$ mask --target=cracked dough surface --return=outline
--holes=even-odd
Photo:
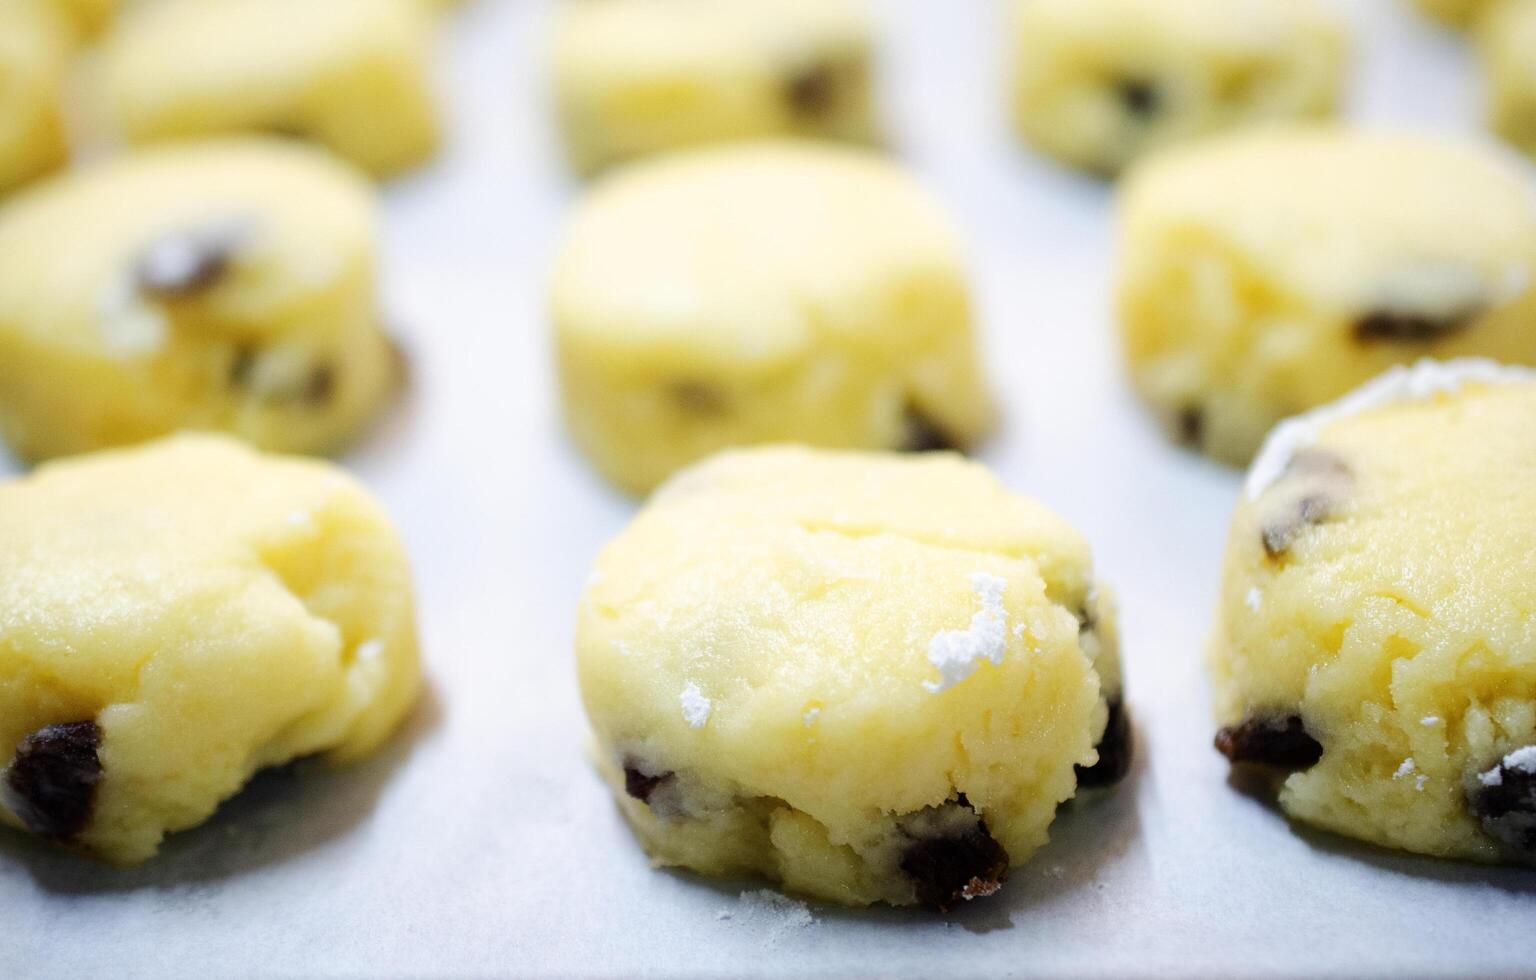
[[[1057,806],[1078,789],[1074,766],[1092,766],[1110,702],[1121,697],[1112,603],[1095,589],[1087,544],[1045,508],[1004,489],[984,468],[948,453],[909,457],[777,447],[724,453],[671,479],[598,560],[582,602],[576,640],[579,676],[602,770],[635,832],[656,861],[712,875],[760,874],[817,899],[846,904],[945,904],[965,898],[950,886],[971,884],[992,847],[1005,863],[1022,864],[1044,841]]]
[[[62,111],[68,60],[72,52],[69,27],[56,12],[39,0],[0,0],[0,195],[29,180],[63,165],[67,158]]]
[[[961,247],[950,221],[909,174],[879,156],[855,149],[777,141],[695,151],[634,165],[600,183],[579,205],[565,233],[551,288],[566,422],[574,440],[606,476],[627,489],[645,492],[678,468],[724,447],[789,440],[831,447],[890,448],[934,443],[962,449],[978,440],[991,420],[992,406],[978,361]]]
[[[94,722],[100,733],[100,779],[84,825],[69,842],[113,862],[136,863],[154,856],[163,834],[202,823],[258,769],[319,752],[340,763],[367,755],[389,735],[414,700],[419,683],[409,571],[401,543],[382,510],[355,481],[330,464],[260,455],[221,436],[180,436],[137,449],[105,452],[44,466],[29,477],[0,487],[0,745],[7,754],[44,727]],[[14,780],[7,781],[0,821],[20,826]]]
[[[1218,723],[1229,727],[1294,719],[1315,742],[1312,756],[1278,767],[1282,809],[1296,819],[1370,842],[1426,854],[1482,860],[1536,861],[1536,769],[1500,761],[1536,743],[1536,426],[1535,375],[1523,383],[1467,384],[1461,390],[1379,408],[1329,424],[1268,489],[1242,503],[1233,520],[1211,657]],[[1250,736],[1249,757],[1266,748]]]
[[[1479,356],[1510,363],[1536,363],[1536,199],[1514,162],[1480,146],[1332,127],[1276,127],[1221,138],[1164,154],[1132,172],[1119,200],[1118,308],[1124,349],[1133,383],[1172,434],[1227,462],[1246,463],[1275,422],[1337,398],[1389,367],[1419,359]]]
[[[227,430],[268,449],[323,453],[343,445],[371,421],[398,380],[398,359],[379,325],[374,293],[376,222],[373,190],[360,174],[321,151],[284,140],[241,138],[142,151],[46,181],[0,206],[0,432],[22,458],[40,459],[145,440],[183,428]]]
[[[313,139],[375,175],[386,176],[421,163],[433,153],[439,140],[431,77],[436,25],[425,4],[383,0],[159,0],[128,11],[104,40],[95,85],[109,129],[133,144],[251,131],[288,134]]]
[[[777,136],[796,136],[871,141],[878,130],[873,116],[871,28],[862,6],[853,0],[716,0],[703,4],[665,0],[606,0],[600,3],[562,3],[553,45],[553,83],[559,119],[571,165],[587,175],[613,163],[656,152],[706,143]]]

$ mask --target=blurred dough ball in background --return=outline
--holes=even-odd
[[[64,165],[67,157],[63,107],[68,64],[72,51],[71,27],[45,0],[0,0],[0,195],[26,181]]]
[[[422,164],[438,147],[439,125],[432,80],[437,25],[426,4],[397,0],[157,0],[131,6],[104,39],[91,81],[100,123],[111,135],[132,144],[243,131],[273,132],[313,139],[379,177]]]
[[[1447,23],[1459,26],[1465,26],[1471,24],[1484,12],[1496,4],[1497,0],[1414,0],[1415,5],[1425,14]]]
[[[1480,24],[1478,37],[1488,90],[1490,124],[1497,133],[1529,156],[1536,158],[1536,0],[1505,0],[1492,8]]]
[[[63,15],[81,37],[92,37],[104,29],[119,9],[124,6],[126,0],[41,0]]]
[[[793,135],[871,142],[876,139],[871,23],[857,0],[715,0],[709,3],[678,3],[673,0],[607,0],[562,4],[554,41],[553,72],[559,120],[571,166],[584,175],[616,162],[670,148],[744,138]]]
[[[1507,362],[1536,363],[1536,197],[1514,155],[1427,137],[1371,133],[1330,126],[1281,126],[1222,137],[1152,158],[1128,174],[1119,203],[1118,305],[1125,352],[1135,386],[1173,435],[1226,462],[1245,463],[1275,422],[1340,396],[1389,367],[1427,357],[1481,356]]]
[[[1316,0],[1015,0],[1013,10],[1013,106],[1016,127],[1024,140],[1043,153],[1076,167],[1111,176],[1150,150],[1245,123],[1267,120],[1328,117],[1334,112],[1346,74],[1350,46],[1344,22]]]
[[[329,452],[348,441],[373,418],[399,378],[397,356],[380,326],[374,291],[376,230],[374,189],[360,172],[316,148],[283,140],[246,137],[141,151],[42,182],[0,206],[0,432],[22,458],[33,460],[136,442],[183,428],[228,430],[266,448],[300,452]]]
[[[566,421],[574,441],[609,479],[631,491],[646,492],[676,469],[726,447],[788,440],[841,448],[900,449],[967,448],[981,438],[994,412],[976,349],[963,251],[949,219],[908,173],[871,151],[814,142],[770,141],[681,152],[628,166],[601,181],[574,211],[555,265],[551,299]]]

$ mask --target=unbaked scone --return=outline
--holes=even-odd
[[[600,184],[577,209],[555,268],[552,297],[566,419],[575,441],[611,480],[632,491],[648,490],[678,468],[723,447],[781,441],[850,448],[964,448],[979,439],[991,418],[991,405],[978,363],[961,252],[950,223],[909,175],[873,153],[823,144],[770,142],[691,151],[633,165]]]
[[[65,80],[71,50],[70,29],[55,12],[39,0],[0,0],[0,197],[22,183],[63,165],[67,157],[63,112]]]
[[[1283,127],[1224,137],[1151,160],[1131,173],[1119,204],[1119,313],[1126,357],[1134,384],[1173,435],[1227,462],[1246,463],[1274,422],[1340,396],[1389,367],[1423,357],[1482,356],[1505,362],[1536,362],[1536,198],[1516,163],[1490,150],[1414,136],[1364,133],[1332,128]]]
[[[718,876],[762,875],[795,892],[838,904],[920,904],[944,908],[998,890],[1007,868],[1021,864],[1044,842],[1056,808],[1082,785],[1106,785],[1126,774],[1131,744],[1121,697],[1113,605],[1095,584],[1087,546],[1077,533],[1044,508],[1003,488],[984,468],[949,453],[918,457],[775,447],[725,452],[672,478],[597,561],[581,604],[576,636],[578,670],[600,770],[653,860]]]
[[[106,127],[122,139],[135,143],[252,131],[312,138],[375,175],[388,175],[421,163],[434,152],[439,137],[431,76],[435,31],[433,15],[423,4],[386,0],[158,0],[129,10],[104,41],[96,83]]]
[[[577,171],[588,174],[615,162],[666,149],[711,142],[788,135],[870,141],[876,136],[872,94],[871,26],[858,0],[713,0],[707,4],[679,0],[605,0],[599,3],[563,3],[554,42],[553,71],[557,110],[569,160]]]
[[[1446,857],[1536,862],[1536,446],[1536,371],[1471,359],[1396,368],[1342,401],[1279,426],[1256,461],[1232,526],[1211,658],[1220,731],[1216,746],[1233,761],[1268,768],[1280,785],[1280,805],[1295,819],[1378,844]]]
[[[1536,0],[1503,0],[1483,20],[1479,29],[1480,50],[1487,79],[1490,124],[1498,134],[1532,158],[1536,158]]]
[[[1232,127],[1262,121],[1327,117],[1335,111],[1346,72],[1349,49],[1347,32],[1339,16],[1311,0],[1015,0],[1013,108],[1016,127],[1025,141],[1072,166],[1112,175],[1146,152]]]
[[[147,150],[40,183],[0,207],[0,434],[25,459],[39,459],[139,441],[183,428],[228,430],[271,450],[324,452],[339,448],[373,419],[398,380],[398,357],[380,325],[374,292],[376,221],[373,188],[363,175],[318,149],[276,139],[246,138]]]
[[[0,822],[127,865],[153,857],[164,834],[202,823],[257,770],[319,752],[335,763],[354,760],[372,751],[393,731],[413,703],[419,683],[410,576],[402,545],[384,512],[357,483],[331,464],[263,456],[224,436],[179,436],[143,447],[101,453],[47,465],[26,479],[0,486],[0,753]]]

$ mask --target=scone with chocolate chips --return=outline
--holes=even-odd
[[[1131,174],[1119,205],[1119,311],[1125,352],[1134,384],[1173,436],[1227,462],[1246,463],[1276,421],[1335,399],[1387,368],[1426,357],[1480,356],[1508,363],[1536,362],[1536,199],[1515,161],[1476,146],[1327,127],[1280,127],[1225,137],[1150,160]]]
[[[375,201],[367,179],[322,151],[285,141],[252,138],[145,151],[39,184],[0,207],[0,433],[24,459],[39,459],[139,441],[183,428],[228,430],[265,448],[319,453],[338,448],[370,421],[396,383],[399,367],[392,345],[380,328],[374,293]]]
[[[1502,0],[1482,21],[1479,28],[1479,45],[1487,80],[1489,122],[1496,133],[1536,160],[1536,0]]]
[[[1121,701],[1113,604],[1096,588],[1087,545],[1070,527],[1040,506],[1005,490],[984,468],[948,453],[915,457],[775,447],[727,452],[674,477],[598,560],[582,602],[575,644],[583,697],[597,740],[598,765],[640,841],[657,862],[719,876],[762,875],[795,892],[834,903],[951,906],[997,891],[1006,875],[1044,843],[1057,806],[1084,786],[1104,786],[1124,776],[1130,761],[1129,728]]]
[[[1014,0],[1014,119],[1022,137],[1039,150],[1074,166],[1110,176],[1149,151],[1232,127],[1268,120],[1319,118],[1333,114],[1344,81],[1349,45],[1342,19],[1314,0]]]
[[[770,142],[693,151],[633,165],[607,179],[576,209],[555,268],[552,297],[566,419],[574,440],[611,480],[632,491],[647,491],[679,467],[731,446],[788,440],[838,448],[966,448],[979,439],[991,420],[992,407],[978,362],[961,250],[949,220],[907,173],[870,152],[821,144]]]
[[[69,27],[59,14],[41,0],[0,0],[0,196],[31,179],[61,166],[67,157],[63,120],[63,104],[66,72],[72,46]]]
[[[413,704],[419,683],[409,569],[400,542],[383,511],[357,483],[331,464],[262,456],[224,436],[180,436],[137,449],[111,451],[47,465],[26,479],[0,487],[0,792],[0,822],[126,865],[152,858],[164,834],[202,823],[257,770],[320,752],[333,762],[352,761],[374,750]]]
[[[561,11],[553,52],[554,90],[568,157],[574,169],[589,174],[612,163],[663,150],[704,143],[777,136],[803,136],[871,142],[876,137],[872,91],[872,31],[859,0],[712,0],[708,4],[676,0],[605,0],[599,3],[566,3]]]
[[[1274,774],[1283,810],[1297,820],[1382,845],[1443,857],[1536,863],[1536,447],[1536,371],[1471,359],[1396,368],[1341,401],[1279,426],[1256,461],[1232,526],[1211,658],[1221,750],[1232,762]]]
[[[435,33],[434,15],[423,3],[397,0],[160,0],[132,7],[104,40],[96,86],[107,128],[132,144],[244,132],[272,133],[314,140],[375,175],[385,176],[422,163],[437,149],[438,124],[431,79]]]

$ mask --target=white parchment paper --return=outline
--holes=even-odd
[[[982,454],[1010,484],[1061,511],[1087,534],[1123,605],[1127,674],[1140,751],[1133,777],[1107,800],[1063,808],[1049,846],[996,897],[945,919],[915,911],[802,909],[757,893],[761,883],[718,884],[650,868],[583,758],[584,726],[570,663],[572,614],[590,559],[632,514],[634,503],[605,487],[561,439],[555,405],[541,286],[562,211],[574,191],[555,157],[542,78],[542,42],[552,0],[472,0],[450,27],[443,64],[453,143],[437,166],[389,187],[388,302],[416,369],[411,396],[366,444],[344,459],[393,509],[414,552],[431,694],[409,728],[379,758],[339,774],[305,768],[264,775],[205,827],[174,837],[156,863],[127,872],[97,866],[11,834],[0,834],[0,978],[816,975],[856,976],[1529,974],[1536,969],[1536,873],[1474,867],[1393,854],[1293,828],[1267,804],[1232,787],[1214,750],[1201,659],[1228,517],[1240,475],[1165,445],[1132,401],[1118,373],[1109,303],[1111,232],[1107,186],[1060,170],[1014,147],[1004,128],[998,0],[876,0],[887,39],[890,122],[899,151],[947,199],[968,232],[992,377],[1006,402],[1007,426]],[[1360,119],[1475,134],[1479,102],[1474,69],[1457,39],[1411,16],[1406,0],[1344,0],[1361,30],[1352,112]]]

